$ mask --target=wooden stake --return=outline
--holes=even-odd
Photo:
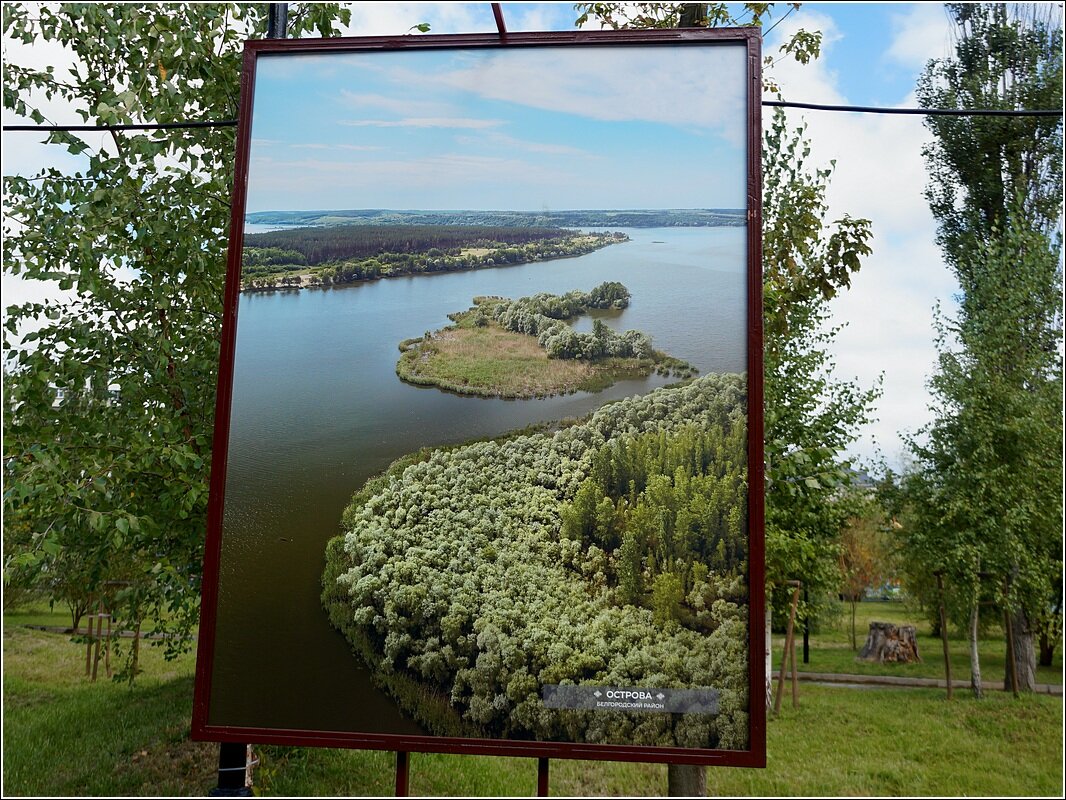
[[[778,685],[774,705],[774,716],[779,715],[783,694],[783,687],[790,654],[792,654],[794,681],[795,679],[794,648],[794,630],[795,616],[799,598],[800,588],[800,581],[789,581],[788,584],[795,587],[793,593],[791,604],[789,620],[787,628],[785,645],[779,674]]]
[[[96,618],[95,645],[95,649],[92,667],[92,674],[91,679],[94,683],[97,679],[98,667],[101,655],[101,644],[100,640],[103,634],[102,611],[102,603],[98,603]]]
[[[793,636],[790,652],[791,673],[792,693],[792,703],[794,708],[798,708],[798,676],[797,671],[795,637]],[[795,594],[798,596],[798,589]],[[793,610],[796,610],[794,605]]]
[[[949,700],[953,699],[953,690],[946,615],[944,603],[944,593],[943,578],[941,573],[937,573],[936,577],[939,596],[939,611],[940,629],[942,642],[945,667],[947,698]]]
[[[91,672],[91,659],[93,639],[93,625],[92,616],[87,614],[87,639],[85,665],[85,676],[90,678]]]
[[[538,759],[537,797],[549,797],[549,758],[543,757]]]
[[[111,670],[109,657],[110,653],[110,642],[112,634],[111,615],[107,614],[107,631],[105,643],[105,667],[106,673],[109,678],[112,677],[112,670]]]
[[[139,654],[140,640],[141,622],[139,619],[134,630],[133,652],[131,668],[135,677],[139,671]]]

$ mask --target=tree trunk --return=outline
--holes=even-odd
[[[706,797],[706,768],[703,766],[668,764],[668,797]]]
[[[856,613],[857,613],[857,596],[852,596],[850,601],[851,609],[851,618],[850,641],[851,648],[854,652],[857,648]]]
[[[1039,665],[1045,667],[1051,667],[1053,663],[1055,644],[1050,638],[1046,630],[1042,630],[1039,639]]]
[[[768,712],[773,706],[773,680],[772,657],[772,617],[771,590],[767,588],[765,598],[765,630],[764,634],[765,652],[765,685],[766,705]]]
[[[971,609],[969,631],[971,687],[976,699],[980,699],[983,695],[982,690],[978,648],[978,635],[979,607],[976,599]]]
[[[897,625],[885,622],[870,622],[867,640],[855,660],[879,663],[902,663],[921,662],[916,639],[916,628],[912,625]]]
[[[682,28],[691,27],[708,27],[708,12],[706,3],[685,3],[682,7],[678,27]]]
[[[1037,625],[1039,632],[1039,665],[1045,667],[1051,667],[1053,663],[1054,652],[1062,634],[1063,619],[1062,617],[1063,597],[1061,582],[1056,590],[1055,601],[1050,613],[1044,615]]]
[[[1013,648],[1019,692],[1031,692],[1035,690],[1036,680],[1035,672],[1036,660],[1033,639],[1033,632],[1029,617],[1022,607],[1013,612],[1009,612],[1011,617],[1011,632],[1013,636]],[[1011,679],[1009,663],[1005,669],[1004,690],[1011,690]]]

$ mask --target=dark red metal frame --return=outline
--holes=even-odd
[[[212,467],[192,729],[193,740],[390,750],[401,752],[435,752],[547,758],[569,758],[723,766],[765,767],[766,709],[764,699],[765,680],[763,426],[761,180],[761,36],[758,28],[682,29],[643,31],[597,31],[419,36],[247,41],[241,77],[241,91],[215,422]],[[723,750],[421,736],[244,727],[208,723],[221,552],[222,525],[238,306],[254,85],[257,59],[260,54],[309,54],[414,50],[514,48],[572,46],[656,46],[728,45],[745,47],[747,56],[748,359],[749,581],[749,750]],[[683,76],[688,80],[699,80],[702,76]]]

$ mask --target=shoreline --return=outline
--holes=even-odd
[[[594,333],[576,333],[570,322],[597,311],[621,313],[629,305],[629,292],[621,283],[603,283],[587,295],[576,290],[564,296],[538,294],[531,298],[475,297],[472,308],[448,315],[454,324],[399,342],[400,355],[394,370],[401,382],[418,387],[431,387],[457,395],[517,400],[540,399],[580,392],[599,393],[621,381],[645,379],[654,373],[688,380],[699,373],[695,366],[652,347],[647,335],[639,331],[614,332],[597,318]]]
[[[266,286],[246,286],[242,275],[239,294],[252,294],[276,292],[299,291],[303,289],[331,289],[391,278],[410,277],[419,277],[527,265],[533,263],[554,261],[584,256],[612,245],[631,241],[627,234],[613,234],[583,234],[573,239],[594,237],[600,243],[591,249],[548,257],[489,264],[482,263],[451,269],[397,271],[381,274],[355,277],[338,282],[332,280],[328,281],[311,282],[317,273],[305,272],[284,276],[281,280],[299,279],[299,283],[277,283]],[[497,249],[501,250],[511,246],[506,245]]]

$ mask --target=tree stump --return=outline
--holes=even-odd
[[[900,663],[921,662],[916,641],[916,628],[912,625],[897,625],[885,622],[870,622],[867,639],[856,660],[878,663]]]

